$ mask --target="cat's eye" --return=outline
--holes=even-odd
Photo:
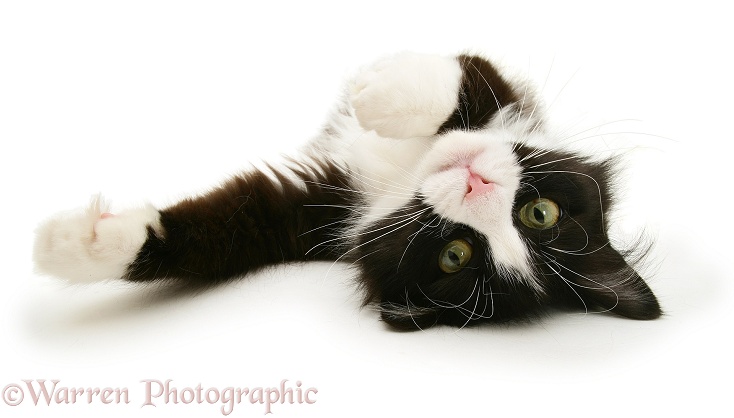
[[[439,266],[441,270],[447,273],[454,273],[460,270],[466,266],[470,260],[472,255],[472,247],[470,243],[463,239],[458,239],[450,242],[443,248],[439,256]]]
[[[518,214],[520,219],[523,224],[531,228],[540,230],[549,228],[557,224],[561,214],[561,211],[557,204],[551,200],[544,198],[538,198],[529,202],[522,207]]]

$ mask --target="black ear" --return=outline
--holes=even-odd
[[[417,307],[413,305],[409,306],[396,304],[391,302],[382,302],[379,306],[382,320],[395,330],[404,331],[412,331],[429,328],[437,323],[440,312],[438,307],[434,308]]]
[[[577,274],[571,280],[577,284],[574,288],[588,305],[594,305],[631,319],[646,320],[656,319],[661,316],[662,310],[653,292],[636,271],[627,263],[619,252],[608,246],[595,255],[595,267],[598,268],[595,272],[583,275]]]

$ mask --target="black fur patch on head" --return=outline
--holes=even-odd
[[[507,322],[535,317],[546,307],[554,306],[589,311],[609,311],[635,319],[652,319],[660,316],[661,310],[653,293],[620,252],[611,247],[607,234],[607,214],[612,201],[610,186],[611,162],[595,163],[574,154],[542,150],[517,144],[516,152],[522,168],[522,188],[517,192],[514,208],[514,223],[529,248],[536,269],[535,280],[544,289],[540,293],[511,273],[502,275],[494,264],[485,238],[467,225],[451,222],[418,198],[383,219],[369,225],[356,244],[353,258],[360,271],[361,284],[365,291],[365,303],[377,303],[384,321],[396,329],[409,330],[444,324],[460,327],[485,322]],[[538,197],[552,199],[561,209],[562,215],[555,226],[541,230],[526,227],[518,218],[517,212],[526,203]],[[445,246],[458,238],[473,245],[472,257],[465,267],[455,273],[445,273],[439,266],[439,255]]]
[[[379,306],[383,320],[396,329],[408,329],[425,328],[435,324],[445,324],[462,327],[471,322],[484,321],[502,322],[530,316],[541,307],[531,288],[525,285],[501,279],[489,256],[485,239],[468,226],[451,222],[436,214],[428,205],[417,198],[407,205],[412,210],[400,209],[385,218],[370,225],[360,237],[354,257],[360,270],[361,284],[365,291],[365,303],[376,302]],[[467,265],[457,273],[445,273],[439,266],[439,256],[446,245],[457,239],[465,240],[473,245],[473,254]],[[395,226],[395,219],[413,216],[409,214],[422,209],[426,210],[412,221]]]
[[[663,313],[651,290],[635,270],[625,259],[634,252],[621,253],[611,245],[608,235],[608,219],[613,200],[611,180],[614,174],[614,160],[595,162],[571,153],[556,151],[545,151],[518,145],[515,150],[523,170],[523,187],[518,191],[515,204],[516,208],[539,196],[553,199],[561,208],[563,215],[555,227],[544,230],[534,230],[525,226],[516,217],[515,224],[522,232],[535,257],[535,262],[552,297],[549,303],[592,310],[610,311],[633,319],[655,319]],[[638,258],[644,256],[645,248],[636,250]]]
[[[461,55],[457,57],[462,69],[462,78],[459,93],[459,103],[453,114],[446,120],[438,130],[438,135],[451,130],[471,130],[483,127],[502,109],[519,101],[519,97],[510,83],[503,78],[497,68],[485,59],[477,56]]]

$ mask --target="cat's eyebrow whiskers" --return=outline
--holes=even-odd
[[[594,177],[588,174],[573,171],[557,170],[553,170],[549,171],[528,171],[523,174],[549,174],[556,173],[573,174],[577,175],[584,176],[592,180],[596,186],[598,192],[600,209],[601,221],[601,225],[604,225],[604,217],[603,198],[600,185]]]
[[[528,169],[534,169],[543,166],[569,160],[577,159],[579,158],[575,156],[571,156],[569,157],[561,158],[554,160],[546,162],[545,162],[531,166],[528,167]]]
[[[541,195],[538,189],[532,184],[528,182],[522,181],[520,181],[520,184],[522,189],[527,188],[531,188],[536,191],[535,192],[535,193],[540,199]]]
[[[433,216],[430,221],[425,223],[418,220],[417,222],[421,223],[423,226],[417,231],[409,236],[409,241],[405,248],[405,249],[398,263],[396,270],[399,270],[401,264],[410,246],[414,240],[421,232],[427,228],[434,226],[430,226],[434,219],[439,220],[439,222],[436,226],[440,225],[440,220],[438,216]]]
[[[528,154],[519,160],[519,163],[522,163],[530,159],[537,158],[544,156],[552,152],[550,149],[542,149],[536,148],[538,149],[534,149]]]

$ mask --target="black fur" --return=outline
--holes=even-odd
[[[529,104],[529,101],[523,102],[518,93],[489,61],[477,56],[461,55],[457,57],[462,69],[462,76],[459,94],[459,102],[457,108],[438,130],[439,134],[452,130],[471,130],[485,126],[497,113],[501,109],[514,104]]]
[[[160,237],[150,228],[148,239],[140,251],[136,260],[130,267],[127,278],[132,281],[145,281],[164,278],[184,280],[196,286],[213,284],[241,276],[258,268],[283,262],[333,259],[339,254],[335,251],[340,241],[327,246],[318,244],[332,240],[334,230],[341,229],[350,216],[349,208],[357,203],[353,194],[338,191],[349,187],[349,172],[327,162],[320,167],[301,166],[295,173],[303,182],[305,189],[276,171],[277,182],[260,171],[234,178],[215,190],[203,196],[185,200],[161,212],[161,222],[165,233]]]

